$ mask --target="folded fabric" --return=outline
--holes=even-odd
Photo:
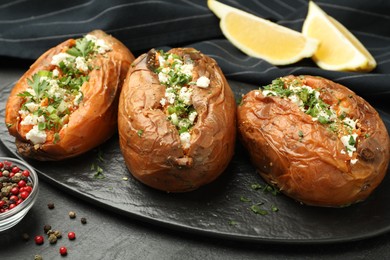
[[[0,5],[0,56],[4,59],[11,57],[27,59],[36,59],[46,50],[71,37],[79,37],[95,29],[101,29],[121,40],[136,55],[155,47],[168,46],[172,47],[193,46],[217,60],[228,79],[255,84],[259,86],[267,84],[273,79],[280,76],[306,74],[323,76],[347,86],[376,106],[390,112],[389,98],[390,92],[390,2],[375,0],[341,0],[337,1],[327,0],[315,1],[319,6],[344,25],[362,42],[375,58],[378,65],[376,69],[369,73],[335,72],[320,69],[309,59],[287,66],[274,66],[262,60],[246,56],[224,38],[219,27],[219,19],[208,9],[206,0],[132,0],[113,0],[109,1],[95,0],[58,0],[51,2],[40,0],[5,0]],[[279,0],[262,0],[244,1],[220,0],[225,3],[291,28],[300,32],[307,10],[308,1],[302,0],[283,1]]]

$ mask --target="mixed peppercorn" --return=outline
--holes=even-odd
[[[0,187],[1,191],[0,208],[0,214],[8,211],[14,208],[28,198],[33,189],[33,184],[30,177],[30,171],[21,169],[19,167],[8,161],[4,161],[0,163]]]
[[[58,240],[62,238],[62,232],[58,230],[54,230],[51,225],[47,224],[43,226],[43,231],[46,236],[50,244],[56,244]],[[44,236],[42,235],[37,235],[34,237],[34,241],[36,245],[43,245],[45,240]],[[67,255],[68,253],[67,247],[63,246],[62,245],[59,249],[59,253],[63,256]],[[76,238],[76,233],[70,230],[67,234],[68,239],[71,240],[75,240]],[[70,219],[74,219],[76,218],[76,214],[74,211],[70,211],[68,215]],[[22,233],[22,237],[25,241],[29,240],[29,235],[26,233]],[[49,210],[55,209],[54,204],[55,203],[50,202],[48,205]],[[87,221],[85,217],[81,217],[80,221],[83,225],[87,223]],[[35,259],[43,259],[41,255],[35,255]]]

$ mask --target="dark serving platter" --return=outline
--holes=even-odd
[[[252,188],[253,184],[266,185],[252,166],[243,147],[237,142],[235,155],[226,171],[214,182],[193,192],[178,194],[161,192],[145,186],[132,177],[126,167],[119,148],[118,136],[116,135],[99,147],[77,158],[59,162],[40,162],[26,159],[38,172],[40,177],[61,188],[67,192],[89,202],[119,214],[175,229],[227,239],[257,242],[286,243],[318,243],[341,242],[364,239],[390,231],[390,176],[386,177],[382,183],[366,201],[346,208],[321,208],[302,205],[282,194],[274,195],[270,192]],[[12,85],[2,86],[0,93],[0,134],[2,144],[15,156],[21,158],[16,152],[13,137],[9,135],[4,122],[5,105]],[[237,98],[257,86],[231,81],[231,86]],[[388,129],[390,129],[390,114],[379,111]],[[255,214],[250,208],[256,204],[264,210],[264,214]],[[104,178],[96,173],[97,165],[103,169]]]

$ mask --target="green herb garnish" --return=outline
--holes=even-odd
[[[251,211],[256,214],[263,215],[267,215],[268,213],[268,211],[260,207],[260,206],[264,204],[262,203],[259,203],[252,205],[250,208]]]
[[[240,201],[245,202],[251,202],[251,199],[247,198],[243,196],[241,196],[240,199]]]
[[[298,132],[299,141],[301,141],[303,139],[304,135],[302,131],[300,129]]]
[[[84,37],[76,40],[76,45],[68,50],[67,49],[67,53],[73,56],[77,57],[82,56],[82,57],[86,57],[90,54],[94,52],[94,48],[95,46],[94,42],[90,41]]]

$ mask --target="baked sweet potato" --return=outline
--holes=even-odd
[[[41,160],[61,160],[79,155],[101,144],[114,134],[117,128],[117,109],[120,91],[127,72],[134,57],[128,49],[116,39],[100,30],[96,30],[79,39],[70,39],[49,50],[36,60],[26,73],[21,77],[12,90],[6,104],[5,121],[10,134],[15,136],[18,153],[23,156]]]
[[[192,48],[176,48],[167,52],[152,50],[137,58],[130,69],[126,78],[120,98],[119,106],[118,127],[121,148],[127,167],[133,176],[145,184],[157,189],[169,192],[183,192],[193,190],[216,179],[226,168],[233,155],[236,135],[236,106],[234,96],[221,70],[214,60]]]
[[[252,161],[263,178],[269,183],[279,188],[283,193],[304,204],[329,207],[341,207],[365,200],[381,182],[385,176],[389,161],[389,137],[385,126],[375,109],[349,89],[341,85],[320,77],[308,76],[289,76],[274,80],[271,84],[259,90],[253,90],[244,96],[241,104],[238,108],[238,127],[241,140],[249,152]]]

